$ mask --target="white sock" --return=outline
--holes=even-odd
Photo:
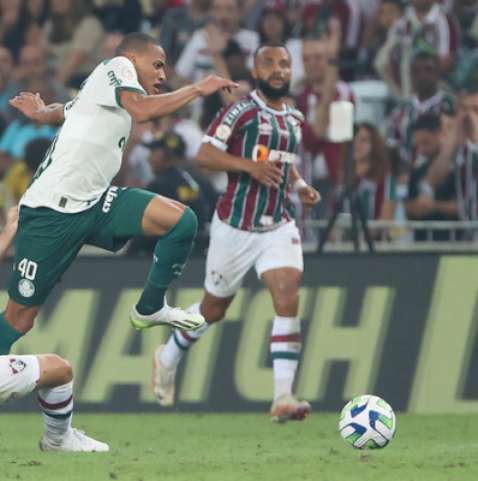
[[[184,355],[188,350],[207,330],[209,326],[206,321],[198,330],[185,332],[178,329],[174,329],[166,344],[161,356],[161,362],[168,368],[176,367],[179,363]],[[187,311],[191,313],[200,313],[200,304],[198,303],[189,307]]]
[[[45,428],[45,433],[48,438],[54,442],[60,444],[65,434],[71,427],[71,423],[73,411],[73,393],[72,395],[73,381],[66,384],[52,388],[44,388],[38,390],[38,400],[43,413]]]
[[[274,383],[274,401],[284,395],[291,395],[301,349],[300,326],[300,319],[297,317],[288,317],[276,316],[273,323],[270,345],[271,353],[273,361]]]

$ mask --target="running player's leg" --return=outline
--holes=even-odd
[[[0,354],[9,354],[11,345],[32,328],[36,316],[40,308],[57,282],[76,256],[83,243],[90,216],[89,212],[73,215],[63,214],[50,209],[34,209],[26,207],[21,207],[19,217],[19,228],[16,239],[14,269],[9,281],[9,298],[5,311],[0,314]]]
[[[258,253],[255,249],[257,234],[241,231],[233,228],[214,217],[211,227],[210,240],[206,263],[205,293],[201,302],[191,306],[188,311],[199,313],[206,319],[206,324],[196,331],[185,333],[175,329],[166,344],[158,347],[154,353],[153,370],[153,389],[161,405],[170,406],[174,404],[174,383],[177,367],[182,358],[189,348],[206,332],[209,325],[222,320],[225,316],[226,312],[242,282],[243,278],[249,269],[253,266]]]
[[[145,209],[142,222],[143,231],[146,236],[158,237],[158,241],[154,250],[153,261],[146,283],[145,287],[136,307],[139,314],[148,316],[160,310],[164,304],[166,291],[173,280],[179,277],[191,252],[197,231],[197,217],[191,209],[177,202],[161,196],[155,196]]]
[[[273,420],[282,422],[291,419],[303,419],[310,411],[310,405],[304,401],[298,401],[293,395],[293,386],[299,360],[301,348],[300,321],[298,316],[299,302],[299,290],[303,267],[302,253],[297,229],[293,223],[289,223],[272,232],[266,234],[261,238],[266,249],[257,262],[256,269],[269,290],[271,294],[276,315],[273,321],[270,346],[273,362],[274,384],[274,400],[271,410]]]
[[[41,449],[68,451],[108,451],[108,446],[89,437],[71,427],[71,421],[73,409],[72,381],[73,377],[71,365],[65,360],[55,354],[44,354],[40,355],[14,355],[0,356],[0,402],[13,401],[28,394],[38,387],[38,401],[43,413],[45,431],[40,443]]]

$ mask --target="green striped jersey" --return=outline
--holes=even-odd
[[[204,141],[235,156],[240,156],[255,161],[262,161],[265,157],[282,168],[283,178],[279,189],[265,187],[246,173],[229,172],[227,190],[217,204],[217,214],[221,220],[238,229],[253,231],[261,231],[270,230],[291,219],[293,214],[289,196],[289,178],[291,167],[298,160],[297,153],[302,134],[303,115],[297,110],[286,105],[280,111],[269,108],[255,91],[248,96],[221,110],[208,128]]]

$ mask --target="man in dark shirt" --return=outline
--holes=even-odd
[[[147,190],[180,202],[190,207],[198,217],[198,238],[195,246],[204,246],[206,224],[210,221],[217,198],[215,191],[206,180],[202,179],[197,173],[188,169],[185,160],[186,145],[182,137],[173,131],[165,133],[158,138],[144,145],[151,150],[149,161],[152,171],[155,177],[146,187]],[[150,251],[154,249],[154,243],[150,242],[149,238],[139,238],[132,243],[129,252]]]
[[[440,185],[435,188],[433,197],[427,192],[425,179],[430,168],[440,154],[441,147],[440,136],[441,129],[440,118],[437,114],[428,113],[420,116],[412,126],[412,133],[414,145],[418,154],[416,163],[410,177],[408,199],[406,206],[407,215],[410,220],[447,221],[458,219],[458,207],[455,170],[450,170],[449,174],[443,179]],[[415,240],[451,240],[449,231],[439,230],[433,230],[429,239],[426,230],[416,230],[415,235]]]

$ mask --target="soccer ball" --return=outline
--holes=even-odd
[[[371,395],[363,395],[353,399],[345,405],[341,413],[339,424],[339,430],[343,439],[355,448],[360,449],[366,448],[373,449],[382,448],[388,445],[395,433],[396,427],[396,418],[392,408],[389,404],[379,397]]]

